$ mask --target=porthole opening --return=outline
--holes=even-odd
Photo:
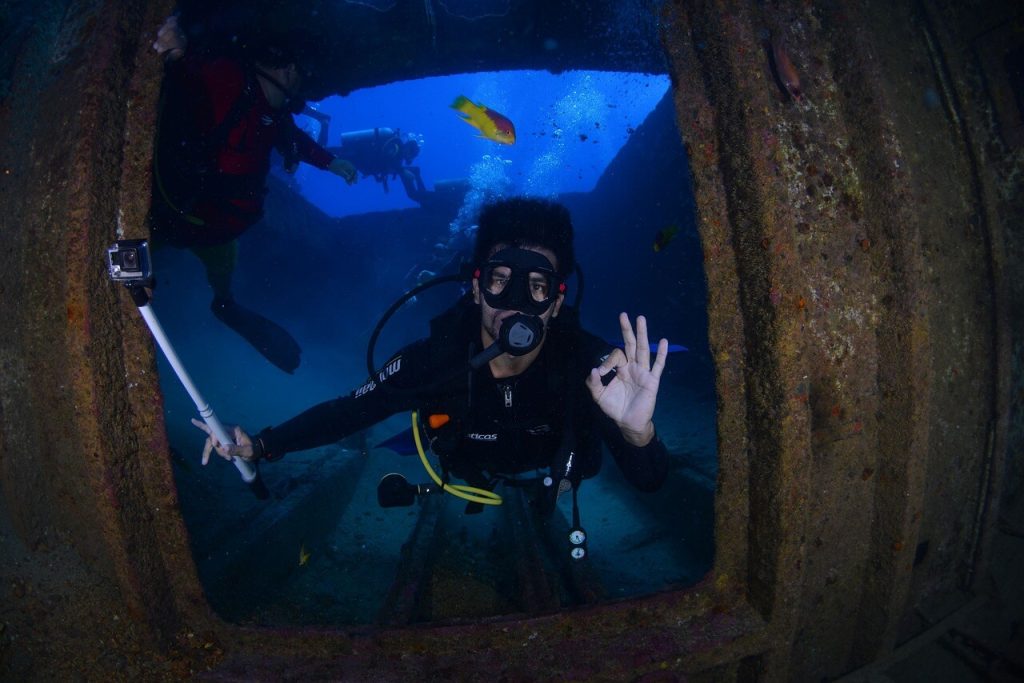
[[[599,473],[589,472],[576,489],[537,514],[550,468],[531,469],[528,484],[505,481],[495,488],[503,504],[479,511],[453,496],[425,493],[432,481],[415,452],[407,409],[333,443],[295,452],[259,468],[271,496],[261,501],[240,481],[237,469],[215,456],[206,468],[198,464],[204,435],[190,424],[196,408],[164,357],[159,364],[176,483],[200,578],[212,607],[225,619],[242,623],[332,626],[425,623],[537,613],[685,588],[709,572],[714,556],[713,499],[717,475],[714,376],[708,345],[705,275],[694,220],[693,193],[667,75],[622,71],[508,69],[411,78],[326,97],[293,116],[297,129],[338,158],[350,157],[360,176],[353,186],[328,171],[303,163],[292,173],[288,150],[272,154],[262,218],[224,249],[219,245],[162,245],[153,252],[158,281],[153,306],[189,372],[220,419],[255,434],[317,404],[367,387],[367,346],[384,311],[403,294],[435,276],[453,274],[468,258],[481,206],[511,196],[537,197],[563,204],[572,215],[579,272],[568,278],[568,304],[578,304],[580,326],[612,345],[623,343],[617,313],[646,316],[653,342],[664,336],[670,344],[653,423],[669,454],[668,475],[655,493],[636,490],[605,447]],[[376,340],[376,362],[430,332],[430,322],[461,296],[458,281],[422,292],[402,306]],[[299,351],[295,366],[252,330],[264,320],[285,331]],[[480,110],[498,113],[515,127],[515,144],[505,144],[490,130],[464,121]],[[381,507],[381,481],[395,473],[414,491],[409,505]],[[417,150],[390,167],[357,157],[363,147],[371,157],[413,141]],[[227,311],[214,289],[225,277],[237,310]],[[556,391],[535,399],[556,403],[565,397]],[[460,96],[476,110],[459,111]]]

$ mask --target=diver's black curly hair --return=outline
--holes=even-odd
[[[573,243],[574,231],[569,212],[563,205],[543,199],[517,197],[488,204],[482,210],[479,217],[473,256],[475,264],[484,264],[494,247],[500,244],[516,247],[544,247],[551,250],[556,256],[558,274],[564,278],[571,274],[575,267],[575,260]]]

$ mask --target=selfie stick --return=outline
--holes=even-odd
[[[150,298],[144,287],[137,284],[127,284],[133,300],[161,349],[196,406],[201,417],[221,444],[233,444],[234,440],[228,433],[211,408],[195,386],[172,346],[150,305]],[[234,455],[231,459],[243,478],[257,498],[264,499],[269,498],[269,493],[259,474],[259,470],[248,462]]]

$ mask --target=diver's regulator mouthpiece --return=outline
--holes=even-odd
[[[520,356],[528,354],[538,346],[543,338],[544,324],[539,316],[517,313],[503,320],[501,327],[498,340],[470,360],[470,365],[475,371],[504,352],[514,356]]]

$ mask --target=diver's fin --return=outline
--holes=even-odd
[[[283,328],[259,314],[249,310],[230,299],[215,299],[211,305],[211,310],[217,318],[241,336],[273,364],[291,375],[300,363],[301,348],[291,335]]]
[[[667,349],[668,353],[684,352],[689,351],[688,347],[677,344],[669,344]],[[620,349],[624,349],[624,342],[620,340],[614,340],[608,339],[608,343]],[[649,343],[650,353],[656,353],[658,348],[658,343]]]

